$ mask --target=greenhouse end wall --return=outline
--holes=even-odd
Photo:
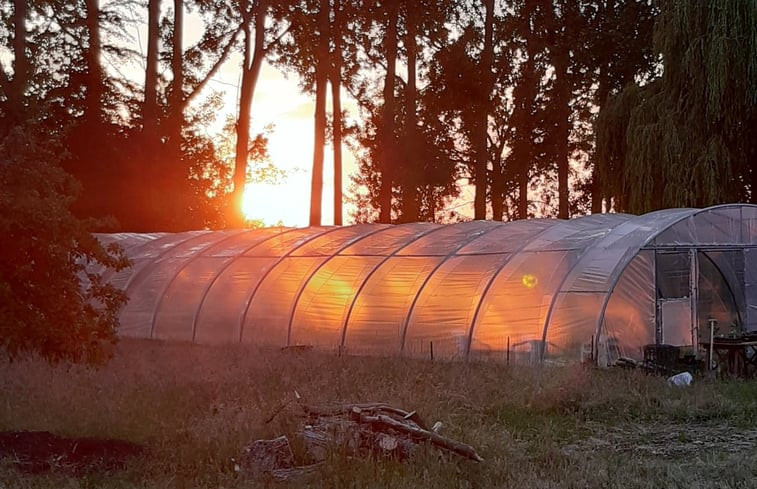
[[[716,316],[724,328],[757,331],[757,206],[732,204],[703,209],[669,209],[644,215],[600,214],[567,220],[537,219],[508,222],[473,221],[449,225],[418,223],[398,225],[364,224],[342,227],[278,228],[175,233],[98,235],[103,242],[119,242],[134,265],[120,272],[106,271],[105,279],[126,291],[129,301],[120,314],[121,336],[186,341],[208,344],[245,343],[265,347],[305,345],[351,353],[420,356],[456,358],[470,357],[502,359],[518,362],[594,360],[607,365],[620,356],[639,358],[644,345],[671,339],[695,346],[704,323]]]

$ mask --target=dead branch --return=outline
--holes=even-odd
[[[478,462],[485,460],[469,445],[449,439],[438,434],[421,428],[417,428],[398,421],[388,416],[380,414],[373,416],[359,413],[359,418],[361,423],[368,423],[383,431],[386,428],[390,428],[400,432],[408,434],[418,439],[428,441],[433,444]]]

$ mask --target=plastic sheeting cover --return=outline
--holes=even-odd
[[[655,262],[653,249],[678,251],[696,248],[716,265],[705,264],[701,271],[704,302],[726,312],[729,299],[748,330],[757,330],[757,206],[727,205],[705,209],[671,209],[638,216],[610,214],[583,217],[567,221],[539,219],[509,223],[474,221],[447,226],[425,223],[293,229],[287,228],[143,235],[128,233],[99,236],[104,243],[121,243],[134,266],[121,272],[103,274],[111,283],[126,290],[131,300],[121,313],[120,334],[211,343],[245,342],[263,346],[309,344],[354,352],[427,354],[432,341],[439,356],[498,355],[509,347],[515,360],[535,361],[545,356],[578,358],[601,353],[608,362],[622,354],[636,355],[642,345],[655,339]],[[722,298],[726,288],[738,298]]]

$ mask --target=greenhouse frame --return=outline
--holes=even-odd
[[[503,359],[519,362],[590,360],[607,365],[621,356],[639,359],[646,344],[667,344],[696,347],[713,323],[720,334],[757,331],[757,205],[730,204],[701,209],[667,209],[638,216],[614,213],[590,215],[569,220],[533,219],[509,222],[473,221],[454,224],[415,223],[398,225],[363,224],[341,227],[279,228],[144,234],[100,234],[101,243],[119,243],[134,265],[122,271],[105,271],[105,280],[126,291],[129,301],[120,313],[120,336],[214,344],[243,343],[266,347],[305,345],[352,354],[427,356],[432,350],[437,357]]]

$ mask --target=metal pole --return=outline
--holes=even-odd
[[[434,359],[434,356],[433,341],[430,341],[430,358],[433,362]]]
[[[510,338],[511,337],[507,336],[506,359],[506,365],[509,365],[510,359]]]
[[[714,331],[716,320],[711,318],[708,321],[710,329],[709,342],[708,368],[708,372],[713,369],[713,365]]]
[[[690,298],[691,320],[692,351],[696,352],[698,348],[699,338],[698,305],[699,292],[698,287],[699,270],[698,253],[696,250],[690,250]]]

